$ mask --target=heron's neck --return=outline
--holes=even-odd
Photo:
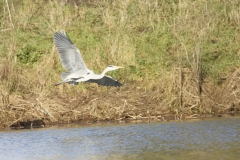
[[[103,76],[109,71],[107,67],[101,74],[101,76]]]

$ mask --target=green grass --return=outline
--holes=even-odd
[[[40,98],[43,103],[50,97],[54,99],[52,103],[56,103],[60,106],[64,106],[65,100],[78,101],[77,95],[85,95],[90,98],[95,90],[98,96],[110,90],[105,87],[96,87],[96,85],[84,84],[77,86],[70,86],[66,85],[56,88],[51,85],[60,81],[60,74],[63,70],[53,43],[53,35],[55,31],[65,30],[72,41],[79,49],[88,67],[99,74],[109,64],[126,66],[124,70],[115,71],[108,74],[129,85],[125,89],[115,90],[120,94],[129,96],[134,99],[129,102],[133,107],[139,100],[139,91],[143,95],[148,96],[149,102],[145,100],[142,106],[153,106],[152,112],[164,113],[169,112],[179,113],[180,112],[191,113],[191,109],[195,113],[210,112],[212,105],[217,105],[217,98],[211,98],[205,88],[201,95],[205,101],[200,103],[197,91],[196,67],[198,63],[201,67],[202,87],[208,88],[217,87],[216,92],[220,92],[225,87],[222,83],[228,84],[234,71],[240,67],[239,58],[240,25],[239,16],[240,2],[236,0],[229,2],[217,0],[208,1],[202,0],[171,1],[167,0],[160,1],[154,0],[110,1],[78,1],[62,2],[53,0],[36,2],[30,0],[18,1],[9,0],[0,2],[0,37],[0,57],[0,68],[1,80],[0,85],[2,92],[14,97],[20,97],[26,101],[36,103],[33,99]],[[196,62],[197,53],[201,55],[201,60]],[[199,43],[201,52],[195,51]],[[201,110],[202,105],[210,109]],[[184,71],[182,75],[179,69],[183,67]],[[178,96],[182,97],[183,103],[181,104]],[[221,77],[229,77],[224,82]],[[15,105],[22,102],[16,100]],[[45,106],[50,106],[47,100]],[[238,101],[232,100],[235,105]],[[218,102],[224,105],[229,105],[222,102]],[[126,102],[130,101],[125,97]],[[217,111],[222,111],[222,107]],[[127,90],[131,92],[130,96]]]

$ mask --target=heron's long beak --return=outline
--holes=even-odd
[[[114,67],[121,68],[125,68],[122,66],[116,66]]]

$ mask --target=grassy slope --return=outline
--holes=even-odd
[[[111,1],[86,1],[63,3],[56,1],[16,1],[8,0],[8,4],[4,1],[0,2],[1,21],[0,28],[1,32],[0,47],[0,66],[1,82],[0,125],[8,126],[17,121],[45,118],[48,122],[71,121],[86,119],[120,119],[126,117],[142,117],[157,116],[164,113],[208,113],[226,111],[235,107],[239,107],[238,94],[238,74],[240,50],[240,23],[239,19],[240,11],[240,2],[236,0],[229,2],[217,0],[208,1],[204,0],[168,1],[145,0],[139,1],[135,0]],[[52,36],[54,32],[62,29],[66,30],[68,35],[80,50],[88,67],[99,73],[109,64],[126,66],[124,70],[115,71],[109,74],[128,85],[120,89],[100,87],[94,84],[83,84],[76,86],[65,85],[53,88],[52,84],[60,81],[60,74],[63,70],[59,61],[57,52],[53,44]]]

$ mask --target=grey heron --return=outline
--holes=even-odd
[[[111,77],[106,75],[105,74],[109,71],[115,70],[124,67],[110,65],[100,74],[96,74],[91,70],[87,68],[79,50],[66,35],[65,31],[61,31],[59,32],[55,32],[54,35],[54,43],[58,51],[61,62],[63,67],[68,72],[63,72],[61,76],[62,80],[63,81],[54,85],[56,86],[65,83],[76,85],[80,82],[88,82],[97,83],[98,85],[107,86],[111,86],[118,87],[122,86],[122,84]]]

